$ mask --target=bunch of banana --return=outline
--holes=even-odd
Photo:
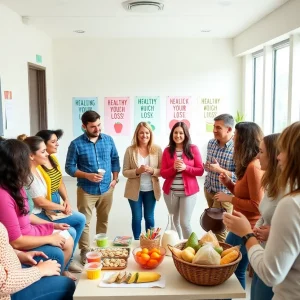
[[[132,273],[124,271],[120,271],[122,272],[116,272],[111,275],[107,280],[107,283],[125,283],[129,284],[134,283],[144,283],[151,282],[159,280],[161,276],[159,273],[155,272],[132,272]]]

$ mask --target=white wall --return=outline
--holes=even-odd
[[[52,126],[53,122],[52,86],[53,79],[52,68],[52,42],[50,38],[43,33],[31,26],[25,25],[22,22],[21,17],[0,3],[0,35],[1,39],[0,44],[0,73],[2,85],[2,96],[4,91],[8,90],[12,91],[14,108],[13,115],[14,126],[9,130],[4,131],[4,137],[14,137],[21,133],[29,134],[30,130],[29,113],[28,69],[27,62],[36,63],[36,54],[42,55],[43,61],[42,66],[46,67],[47,91],[49,119],[49,125]],[[4,102],[3,104],[3,113],[4,111]]]
[[[290,0],[280,7],[259,21],[237,36],[233,40],[233,51],[235,56],[240,55],[251,52],[255,52],[259,47],[261,50],[263,45],[273,44],[289,37],[289,33],[300,31],[300,20],[299,16],[300,10],[300,0]]]
[[[73,139],[72,116],[72,97],[95,96],[99,98],[99,112],[103,117],[103,100],[105,96],[130,96],[133,104],[134,96],[160,96],[162,100],[161,111],[161,121],[162,135],[155,136],[155,140],[163,149],[168,143],[169,131],[166,124],[165,117],[166,113],[164,103],[167,96],[192,96],[195,103],[199,97],[221,97],[222,103],[218,113],[228,112],[235,115],[237,109],[241,109],[241,96],[242,72],[241,59],[232,57],[232,40],[226,39],[203,39],[199,40],[185,39],[172,39],[168,40],[156,39],[125,39],[103,40],[91,39],[73,40],[55,40],[53,44],[54,61],[54,68],[55,128],[61,128],[66,132],[60,143],[59,158],[63,168],[69,143]],[[193,142],[199,146],[201,153],[205,155],[207,140],[213,136],[204,132],[205,126],[203,116],[199,107],[195,104],[194,120],[191,132]],[[132,136],[115,137],[115,142],[122,162],[125,150],[130,144]],[[105,122],[102,129],[105,133]],[[132,120],[132,134],[134,129]]]

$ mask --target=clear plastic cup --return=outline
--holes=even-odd
[[[95,237],[96,243],[98,247],[107,247],[108,243],[108,236],[104,233],[99,233],[101,234],[97,234]]]
[[[98,174],[103,175],[105,174],[106,170],[102,169],[98,169]]]
[[[103,263],[93,262],[85,265],[84,269],[85,269],[87,274],[87,278],[92,280],[99,279],[101,274],[102,264]]]
[[[88,263],[99,262],[100,264],[102,255],[100,252],[92,251],[93,252],[88,252],[86,255],[86,256]]]

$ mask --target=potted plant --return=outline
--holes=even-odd
[[[237,109],[237,112],[235,118],[235,122],[238,123],[244,121],[244,116],[245,118],[244,114],[240,113]]]

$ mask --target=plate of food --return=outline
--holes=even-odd
[[[139,272],[121,271],[119,272],[104,272],[101,280],[99,284],[100,287],[107,287],[111,288],[118,287],[126,288],[139,287],[154,287],[165,288],[165,278],[160,273],[156,272]]]

